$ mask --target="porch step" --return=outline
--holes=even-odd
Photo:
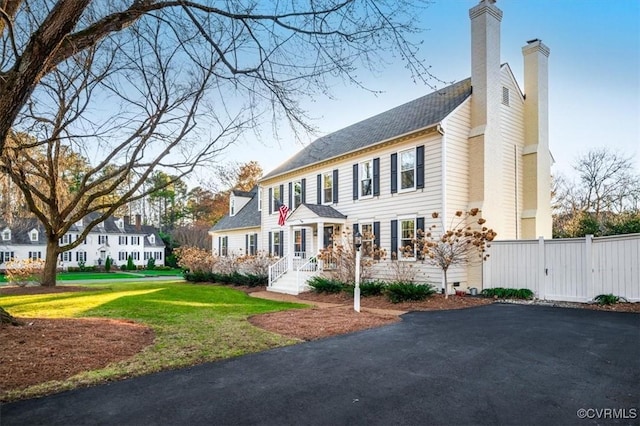
[[[267,287],[267,291],[286,294],[297,295],[302,292],[312,290],[306,283],[306,280],[314,274],[308,273],[300,273],[300,285],[298,285],[297,279],[298,277],[296,271],[292,271],[286,273],[277,280],[270,286]]]

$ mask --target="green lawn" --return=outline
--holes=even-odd
[[[182,271],[179,269],[171,269],[169,270],[140,270],[128,272],[120,271],[107,273],[105,272],[65,272],[57,274],[57,280],[60,281],[95,280],[133,279],[143,276],[182,276]],[[6,283],[7,281],[5,275],[0,275],[0,283]]]
[[[0,305],[15,316],[59,318],[90,317],[125,318],[149,325],[155,331],[156,339],[154,344],[129,360],[114,364],[104,369],[80,374],[64,382],[51,382],[33,387],[21,392],[3,395],[12,399],[21,396],[28,396],[74,388],[79,384],[96,383],[109,379],[138,375],[232,357],[295,343],[295,341],[255,327],[248,322],[248,317],[255,314],[305,307],[305,305],[277,302],[248,297],[245,293],[227,287],[186,284],[181,281],[149,282],[115,282],[86,285],[97,291],[18,296],[0,295]]]

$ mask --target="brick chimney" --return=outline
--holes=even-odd
[[[523,152],[523,181],[529,184],[524,185],[523,200],[523,214],[522,224],[523,238],[552,237],[552,226],[550,200],[551,184],[550,168],[551,160],[549,147],[548,88],[548,60],[551,50],[538,39],[528,41],[522,49],[524,61],[524,83],[525,101],[524,106],[525,144]]]
[[[141,216],[140,214],[136,214],[135,217],[135,226],[137,231],[140,231],[141,229]]]
[[[505,189],[502,180],[504,174],[503,147],[503,140],[500,127],[501,101],[500,27],[503,13],[495,4],[495,0],[483,0],[469,10],[471,25],[471,81],[472,85],[471,106],[471,128],[469,136],[469,208],[481,208],[484,217],[490,218],[492,226],[500,235],[504,235],[501,229],[504,220],[503,197]]]

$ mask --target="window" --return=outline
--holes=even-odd
[[[0,263],[8,262],[9,261],[15,257],[15,253],[12,251],[3,251],[5,252],[0,252]]]
[[[67,251],[60,254],[60,260],[64,262],[68,262],[72,261],[72,253],[69,251]]]
[[[227,256],[228,254],[228,237],[226,236],[224,237],[220,237],[220,241],[219,239],[220,245],[220,256]]]
[[[294,256],[299,257],[305,257],[306,247],[306,229],[294,229]]]
[[[235,214],[235,197],[231,196],[233,197],[230,197],[230,216],[234,216]]]
[[[257,234],[255,233],[253,234],[248,234],[247,237],[247,254],[252,256],[257,254]]]
[[[258,187],[257,189],[258,205],[258,211],[262,211],[262,188]]]
[[[502,87],[502,104],[506,106],[509,106],[510,104],[510,92],[508,88],[506,87]]]
[[[153,245],[154,243],[155,245],[155,234],[154,236],[153,234],[148,236],[149,243]]]
[[[154,260],[162,260],[163,256],[163,252],[161,251],[157,251],[153,253]]]
[[[149,252],[144,252],[144,259],[145,261],[149,260],[151,256],[150,257],[151,253]]]
[[[9,229],[4,229],[2,233],[2,240],[6,241],[11,240],[11,230]]]
[[[32,251],[28,252],[28,258],[32,260],[37,260],[42,258],[42,253],[39,251],[35,252],[37,251],[31,252]]]
[[[87,252],[83,251],[79,251],[77,252],[76,253],[76,262],[86,262],[87,260]]]
[[[131,253],[132,259],[133,260],[140,260],[140,256],[139,252],[135,251]]]
[[[108,244],[108,236],[106,235],[99,235],[98,238],[98,243],[102,245],[103,244]]]
[[[60,240],[60,244],[66,245],[70,243],[71,243],[71,235],[69,234],[65,234]]]
[[[372,196],[373,192],[373,161],[366,161],[360,164],[360,197]]]
[[[280,206],[282,202],[282,188],[279,186],[277,186],[273,188],[272,211],[277,213]]]
[[[126,261],[128,258],[127,252],[125,251],[120,251],[118,254],[118,260],[121,261]]]
[[[415,189],[415,177],[416,155],[415,149],[411,149],[406,151],[400,152],[400,165],[399,176],[401,185],[399,189],[403,190]]]
[[[280,236],[280,232],[273,232],[272,239],[272,253],[276,256],[282,255],[281,254],[281,247],[282,242]]]
[[[322,182],[323,198],[323,203],[327,204],[333,202],[333,175],[332,171],[327,173],[323,174]]]
[[[293,183],[293,204],[292,209],[294,209],[298,207],[298,206],[302,204],[302,183],[301,181],[297,181]]]
[[[119,245],[128,245],[128,236],[119,236]]]
[[[403,220],[399,220],[400,245],[398,250],[399,254],[398,258],[412,259],[416,257],[415,248],[415,244],[414,240],[416,236],[416,219],[405,219]]]
[[[139,245],[140,243],[140,237],[138,236],[131,236],[131,245]]]
[[[36,230],[32,230],[30,233],[30,241],[35,242],[39,241],[38,240],[38,231]]]
[[[373,223],[361,223],[359,231],[362,236],[362,245],[360,249],[362,257],[373,257],[374,251],[374,238]]]

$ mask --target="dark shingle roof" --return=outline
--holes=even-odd
[[[259,227],[261,223],[261,214],[258,208],[258,202],[257,191],[249,193],[252,198],[248,203],[233,216],[226,215],[215,224],[211,229],[211,231],[216,231],[254,227]]]
[[[327,218],[332,218],[343,219],[347,217],[347,216],[341,213],[332,207],[327,205],[309,204],[304,203],[304,206],[320,217]]]
[[[449,86],[337,131],[320,138],[304,148],[288,160],[266,175],[265,179],[324,160],[335,157],[439,123],[471,94],[471,79],[469,78]]]
[[[8,241],[2,241],[0,238],[0,245],[42,245],[47,243],[46,234],[44,228],[37,218],[21,218],[14,221],[10,227],[5,221],[0,221],[0,231],[1,231],[8,227],[11,231],[11,239]],[[38,241],[31,241],[29,232],[34,229],[38,230]]]
[[[255,190],[249,191],[234,190],[232,191],[235,196],[249,198],[253,197],[253,196],[255,192],[252,192]]]

